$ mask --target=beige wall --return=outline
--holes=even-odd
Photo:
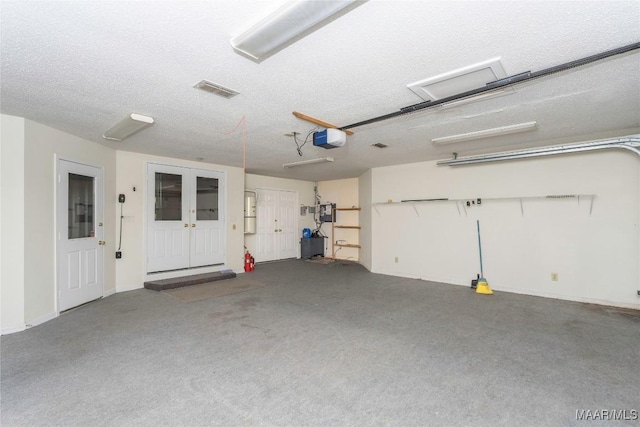
[[[318,189],[322,203],[335,203],[338,208],[344,208],[359,207],[360,202],[358,193],[359,187],[358,178],[345,179],[319,182]],[[325,223],[322,229],[328,237],[325,253],[327,256],[331,256],[331,242],[338,240],[344,241],[351,244],[359,244],[360,240],[360,234],[359,230],[351,229],[336,229],[333,237],[331,223]],[[359,218],[360,216],[358,211],[340,211],[336,213],[336,224],[345,225],[359,225]],[[341,259],[359,261],[359,249],[355,248],[335,247],[335,257]]]
[[[118,194],[125,194],[126,200],[123,209],[122,258],[116,261],[116,287],[118,291],[123,291],[141,288],[144,284],[146,273],[145,253],[146,249],[146,196],[147,192],[146,173],[148,162],[226,172],[227,210],[226,235],[227,241],[227,250],[225,267],[238,272],[243,271],[243,247],[244,243],[243,222],[244,172],[239,168],[162,157],[122,151],[118,151],[116,155],[117,163],[116,189],[111,196],[115,201]],[[120,213],[119,208],[113,214],[114,221],[119,221]],[[119,230],[115,230],[114,241],[117,241]]]
[[[640,248],[638,219],[640,214],[640,161],[636,155],[622,150],[559,156],[458,167],[436,166],[435,161],[372,169],[372,201],[382,203],[372,208],[372,272],[418,278],[468,286],[479,270],[479,263],[476,220],[480,221],[485,275],[493,289],[551,297],[640,308],[638,295]],[[433,202],[412,206],[406,203],[386,205],[387,200],[434,198],[478,198],[559,195],[563,194],[596,194],[592,213],[590,200],[562,199],[523,200],[524,215],[519,201],[483,201],[482,205],[459,210],[454,202]],[[558,281],[551,281],[552,272],[558,273]]]
[[[250,174],[245,174],[245,189],[254,191],[259,188],[263,189],[284,190],[294,191],[298,193],[298,201],[299,205],[310,206],[314,206],[314,183],[310,181],[295,180]],[[306,215],[298,217],[298,236],[302,237],[302,229],[307,228],[316,229],[312,214],[307,213]],[[246,234],[244,239],[245,245],[250,253],[255,253],[255,234]]]
[[[24,214],[24,159],[25,143],[24,139],[25,119],[13,116],[0,115],[0,234],[1,238],[0,253],[0,331],[7,333],[22,330],[25,326],[24,307],[24,275],[25,271],[24,230],[25,221]]]

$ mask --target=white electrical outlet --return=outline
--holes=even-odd
[[[551,275],[551,280],[554,281],[558,281],[558,273],[554,272],[552,272]]]

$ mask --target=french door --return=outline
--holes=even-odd
[[[103,169],[65,160],[57,159],[56,212],[57,223],[56,227],[57,299],[58,312],[63,311],[102,297],[104,281],[103,268],[104,264],[103,197]]]
[[[255,258],[257,262],[269,261],[297,257],[297,238],[298,233],[297,226],[298,200],[298,193],[293,191],[257,189],[257,220]]]
[[[150,163],[147,170],[148,196],[147,273],[221,264],[225,262],[225,180],[224,172],[195,169]]]

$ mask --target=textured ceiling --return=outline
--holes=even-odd
[[[1,113],[25,117],[86,139],[118,149],[241,167],[243,163],[243,125],[246,131],[246,170],[250,173],[309,180],[324,180],[355,177],[372,167],[448,158],[453,151],[468,155],[639,133],[640,125],[640,53],[636,51],[516,86],[512,94],[447,108],[432,109],[356,128],[344,148],[325,150],[305,144],[299,157],[293,139],[284,135],[294,131],[306,135],[314,126],[291,115],[294,110],[342,126],[376,117],[422,101],[407,84],[499,56],[508,76],[541,69],[640,41],[640,1],[515,1],[368,1],[259,64],[234,53],[228,40],[279,6],[283,1],[206,1],[185,1],[0,1]],[[429,139],[530,121],[538,121],[537,131],[436,147]],[[103,140],[103,132],[131,112],[153,116],[156,124],[120,143]],[[224,99],[193,88],[203,78],[240,92],[235,98]],[[281,164],[329,155],[335,158],[334,163],[283,169]],[[380,141],[390,147],[381,149],[370,146]]]

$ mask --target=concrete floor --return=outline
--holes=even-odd
[[[260,289],[192,303],[181,302],[165,294],[144,289],[114,295],[77,309],[28,331],[1,337],[1,421],[3,426],[63,425],[86,426],[160,425],[289,426],[309,425],[490,426],[586,425],[577,418],[577,410],[601,417],[605,409],[628,419],[609,423],[597,418],[588,425],[636,425],[640,402],[640,312],[512,294],[477,295],[468,288],[373,274],[356,264],[338,263],[323,265],[297,260],[258,265],[250,279],[266,284]]]

